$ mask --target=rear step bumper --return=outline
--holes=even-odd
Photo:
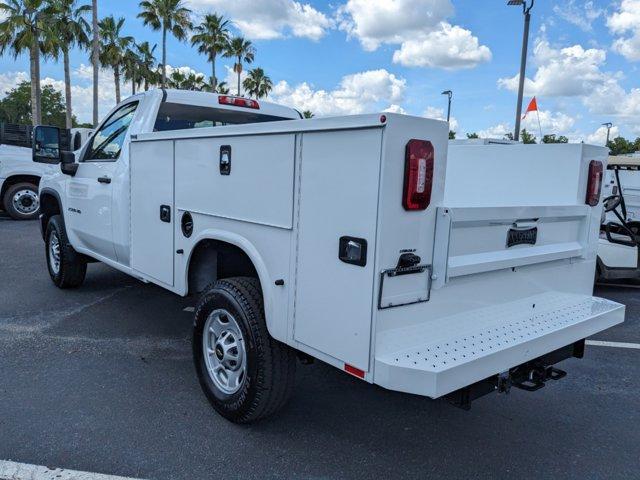
[[[437,398],[493,377],[573,344],[623,321],[625,306],[597,297],[558,293],[548,293],[508,303],[474,310],[381,334],[376,347],[378,352],[387,352],[376,355],[374,383],[389,389]]]

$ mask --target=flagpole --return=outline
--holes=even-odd
[[[539,110],[536,110],[539,127],[540,135],[540,142],[542,142],[543,137],[542,132],[540,118],[539,114]]]

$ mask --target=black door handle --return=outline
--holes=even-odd
[[[160,208],[160,219],[162,222],[169,223],[171,222],[171,207],[167,205],[161,205]]]
[[[111,182],[111,178],[104,176],[102,177],[100,177],[97,179],[99,183],[110,184]]]

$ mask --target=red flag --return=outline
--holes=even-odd
[[[525,113],[522,119],[525,119],[528,113],[534,111],[538,111],[538,107],[536,97],[533,97],[529,104]]]

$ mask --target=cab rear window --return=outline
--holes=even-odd
[[[288,120],[288,118],[266,115],[254,112],[237,111],[233,110],[165,102],[160,107],[154,126],[154,131],[182,130],[187,129],[213,127],[219,126]]]

